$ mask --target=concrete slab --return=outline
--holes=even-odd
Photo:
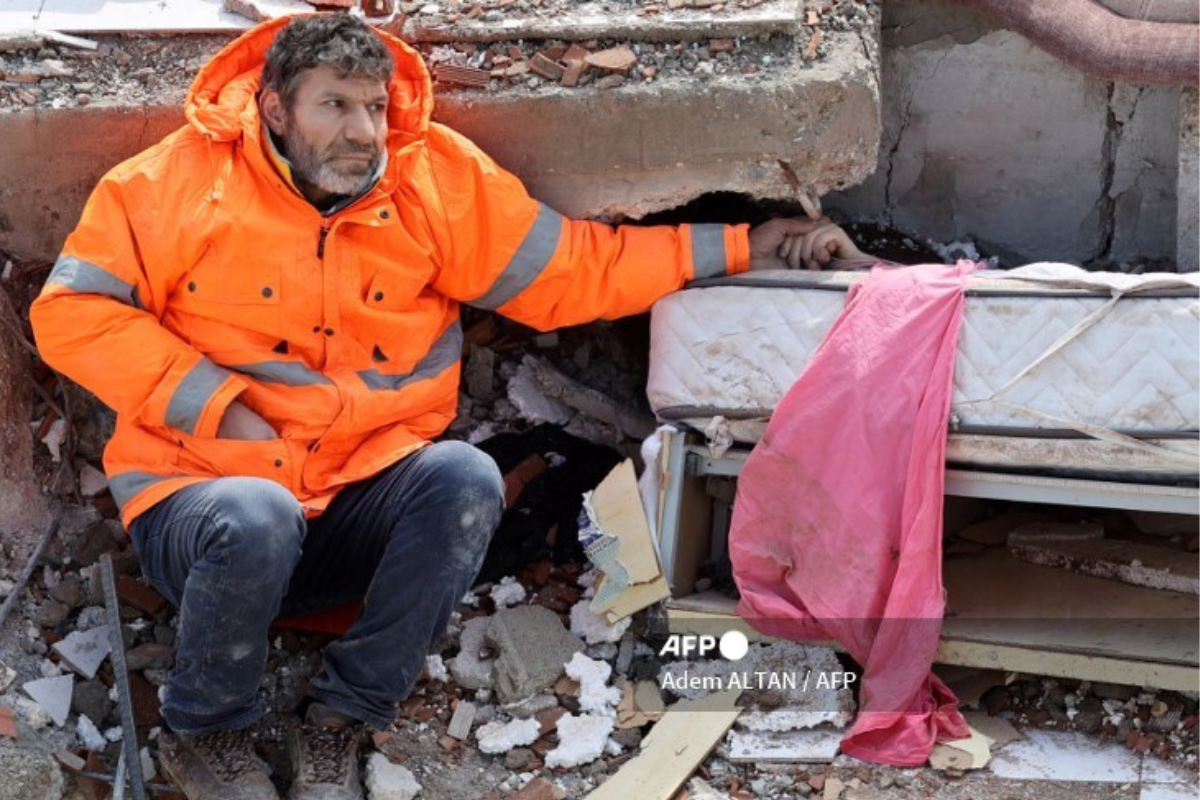
[[[1143,757],[1141,777],[1142,782],[1148,784],[1190,784],[1195,788],[1197,780],[1195,772],[1175,763],[1165,761],[1153,756],[1147,755]]]
[[[765,199],[794,200],[794,192],[778,162],[785,161],[819,195],[861,182],[874,170],[880,138],[878,6],[854,6],[859,20],[848,30],[826,28],[814,61],[803,58],[812,31],[796,16],[797,4],[775,3],[760,14],[723,14],[719,30],[695,15],[625,24],[606,18],[604,29],[543,22],[521,33],[520,42],[537,49],[545,37],[626,38],[631,47],[700,41],[718,35],[758,48],[762,55],[753,73],[708,71],[719,54],[691,69],[663,70],[652,82],[632,76],[616,89],[517,84],[507,89],[463,90],[439,86],[434,118],[460,131],[523,180],[533,195],[565,215],[578,218],[639,218],[653,212],[677,207],[710,192],[734,192]],[[47,89],[33,105],[0,113],[0,172],[7,178],[0,188],[0,249],[26,259],[54,259],[98,178],[112,166],[150,145],[184,121],[179,104],[192,74],[224,41],[204,41],[195,56],[186,47],[201,36],[172,37],[172,65],[188,67],[154,71],[153,81],[130,76],[147,68],[136,58],[129,69],[114,69],[89,92],[89,105]],[[88,0],[91,7],[137,9],[135,17],[122,16],[124,29],[152,29],[136,21],[143,14],[168,14],[181,0],[159,3]],[[447,32],[421,29],[407,38],[426,49]],[[189,13],[212,17],[213,0],[205,0]],[[142,45],[123,38],[112,43],[131,53]],[[495,38],[481,31],[458,31],[453,37]],[[192,16],[184,15],[176,28],[186,30]],[[91,27],[100,27],[107,14],[97,13]],[[190,30],[224,30],[215,24]],[[59,19],[59,28],[80,30]]]
[[[1138,782],[1141,774],[1140,758],[1121,744],[1100,744],[1083,734],[1028,730],[1025,741],[1012,743],[993,757],[990,770],[998,777],[1019,780],[1041,780],[1126,783]]]
[[[62,658],[66,664],[88,680],[94,679],[97,669],[112,649],[107,628],[99,627],[86,631],[74,631],[60,641],[54,644],[53,648]]]
[[[1196,783],[1191,784],[1151,785],[1143,785],[1138,800],[1195,800],[1197,793]]]
[[[125,0],[9,0],[0,12],[0,30],[48,30],[75,33],[151,31],[240,31],[254,25],[249,19],[224,11],[222,0],[144,0],[132,2]]]

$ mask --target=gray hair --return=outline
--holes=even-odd
[[[279,93],[285,108],[289,108],[303,72],[324,65],[332,67],[343,77],[365,77],[377,79],[386,85],[394,74],[395,65],[391,54],[384,42],[370,27],[348,14],[337,13],[298,17],[289,22],[277,35],[267,52],[261,80],[262,89]]]

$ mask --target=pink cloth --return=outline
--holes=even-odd
[[[978,266],[961,261],[955,266],[936,265],[876,270],[851,292],[847,305],[812,360],[780,405],[741,473],[730,533],[730,553],[741,596],[739,614],[763,633],[794,639],[834,639],[864,668],[857,719],[842,743],[842,751],[863,760],[906,766],[924,764],[935,742],[968,737],[969,733],[952,692],[930,671],[938,643],[944,611],[941,553],[945,441],[965,280]]]

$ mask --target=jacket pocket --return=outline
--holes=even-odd
[[[185,276],[178,290],[178,295],[184,302],[205,305],[278,306],[283,296],[282,286],[283,262],[268,249],[257,249],[253,252],[238,253],[226,248],[212,246]]]
[[[262,440],[243,440],[196,437],[179,433],[181,465],[219,477],[257,477],[269,479],[288,486],[291,467],[286,441],[282,439]]]

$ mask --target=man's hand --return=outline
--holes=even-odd
[[[750,230],[751,269],[822,269],[835,259],[846,260],[869,259],[870,257],[855,246],[843,229],[824,218],[818,221],[803,219],[774,219]]]
[[[240,402],[235,400],[228,405],[220,422],[217,432],[217,439],[246,440],[270,440],[279,438],[277,431],[263,418]]]
[[[811,233],[829,220],[816,221],[800,218],[774,218],[751,229],[749,233],[750,270],[788,269],[786,245],[793,240]]]

